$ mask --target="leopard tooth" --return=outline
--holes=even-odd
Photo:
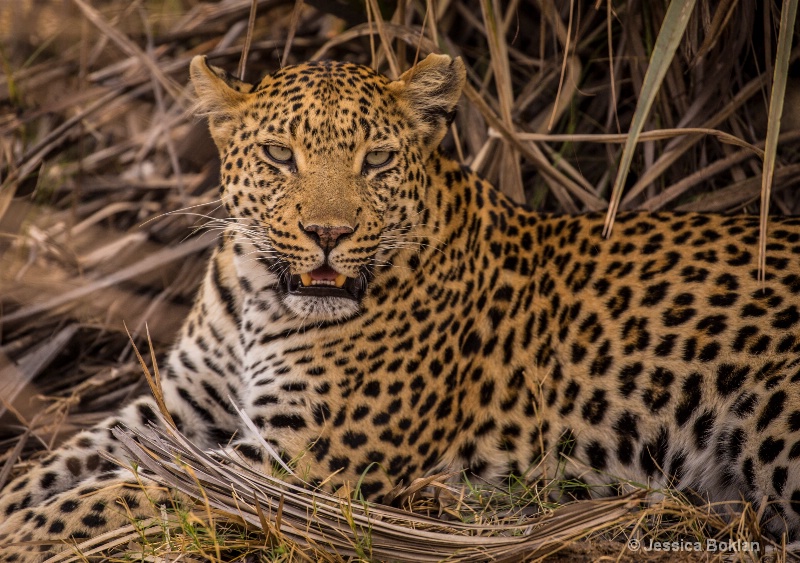
[[[312,285],[312,279],[309,273],[302,273],[304,274],[300,274],[301,281],[304,287],[309,287]]]
[[[345,275],[340,274],[339,273],[335,279],[335,286],[338,288],[342,288],[347,278]]]

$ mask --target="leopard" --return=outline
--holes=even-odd
[[[394,80],[364,65],[320,60],[282,68],[251,85],[196,56],[189,65],[198,114],[206,118],[220,157],[220,204],[227,214],[192,308],[160,373],[164,402],[178,428],[199,448],[238,455],[260,471],[270,472],[274,462],[261,445],[265,440],[310,487],[356,488],[366,501],[381,501],[395,486],[442,472],[496,484],[512,478],[528,483],[580,483],[595,494],[613,494],[625,482],[692,492],[704,501],[751,504],[767,533],[795,541],[800,529],[800,217],[771,217],[764,265],[758,266],[759,217],[662,211],[620,211],[609,235],[601,212],[568,215],[538,212],[514,201],[440,147],[451,126],[467,78],[462,59],[432,53]],[[156,403],[149,394],[136,399],[114,416],[76,435],[7,485],[0,496],[0,550],[3,561],[34,562],[69,548],[69,541],[99,535],[145,514],[166,492],[156,481],[139,482],[107,459],[126,455],[112,430],[122,424],[135,429],[161,424]],[[256,430],[244,424],[238,410],[246,413]]]

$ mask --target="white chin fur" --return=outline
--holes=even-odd
[[[344,320],[357,314],[360,309],[358,302],[347,298],[329,297],[307,297],[292,295],[288,295],[284,297],[284,305],[297,316],[302,319],[309,322],[322,321],[331,321]]]

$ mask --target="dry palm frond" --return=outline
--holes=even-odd
[[[420,561],[452,561],[519,560],[520,556],[554,551],[568,542],[616,526],[629,520],[646,495],[643,491],[616,498],[578,502],[538,516],[507,518],[501,523],[471,524],[443,520],[377,504],[356,501],[304,488],[256,471],[230,456],[202,451],[177,431],[154,429],[146,431],[116,429],[114,433],[134,460],[163,483],[192,497],[206,500],[210,506],[235,520],[240,519],[267,535],[278,534],[301,546],[320,548],[345,556],[363,556],[357,546],[368,536],[370,557],[379,560]]]
[[[648,538],[704,542],[709,538],[735,539],[738,543],[755,542],[767,549],[757,524],[759,517],[747,504],[743,510],[734,504],[694,505],[672,490],[653,491],[627,484],[630,492],[619,497],[577,501],[559,507],[542,501],[541,491],[523,503],[515,493],[492,487],[482,489],[449,480],[450,474],[420,479],[395,495],[395,499],[412,497],[427,487],[436,491],[433,496],[422,495],[403,509],[357,500],[359,495],[340,491],[334,496],[254,469],[228,453],[202,451],[174,428],[118,429],[113,431],[137,466],[158,482],[194,498],[208,515],[207,526],[220,528],[224,522],[237,522],[261,535],[241,543],[241,536],[213,538],[230,549],[236,546],[290,545],[306,554],[311,560],[353,558],[402,561],[512,561],[531,560],[574,548],[575,543],[588,538],[644,541]],[[627,548],[624,543],[607,542],[607,550],[616,545],[621,558]],[[769,548],[781,553],[781,545]],[[267,457],[277,455],[265,450]]]

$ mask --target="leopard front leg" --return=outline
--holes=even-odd
[[[111,433],[110,429],[120,424],[138,427],[149,421],[157,422],[154,400],[148,397],[142,397],[124,409],[119,417],[107,419],[92,429],[81,432],[69,440],[26,473],[7,484],[0,496],[0,524],[16,513],[39,505],[54,495],[72,488],[85,480],[116,470],[115,464],[101,456],[103,452],[115,457],[121,457],[121,447]]]
[[[76,546],[85,540],[128,525],[140,523],[154,517],[161,518],[161,507],[188,506],[187,498],[157,485],[145,478],[134,478],[129,470],[119,469],[112,472],[86,480],[81,486],[52,496],[36,507],[17,510],[0,526],[0,562],[35,563],[62,552],[71,550],[78,555],[79,551]]]
[[[116,465],[100,454],[104,453],[121,460],[125,460],[126,454],[110,430],[119,425],[140,429],[159,422],[155,401],[149,396],[140,398],[123,409],[118,417],[107,419],[91,429],[81,432],[64,444],[27,472],[9,483],[0,493],[0,525],[19,511],[37,507],[54,495],[83,485],[84,480],[100,477],[116,470]],[[232,415],[219,406],[202,403],[187,392],[182,382],[184,377],[180,376],[163,381],[163,390],[170,413],[181,431],[199,447],[212,448],[229,440],[236,430],[235,422]]]
[[[226,396],[237,396],[237,388],[241,385],[239,363],[236,351],[238,340],[235,320],[225,313],[226,306],[217,299],[219,271],[225,270],[217,252],[211,263],[196,303],[185,323],[163,371],[161,383],[165,403],[178,428],[200,448],[213,448],[228,442],[238,429],[238,419]],[[112,469],[113,465],[101,457],[101,451],[124,460],[124,454],[111,432],[112,428],[121,424],[133,428],[141,428],[158,423],[157,406],[150,396],[138,398],[123,409],[118,416],[105,420],[92,429],[79,433],[26,474],[9,483],[0,493],[0,523],[17,512],[38,505],[52,496],[77,486],[82,481]],[[228,340],[221,340],[212,347],[208,335],[228,335]],[[225,294],[234,294],[232,289]]]

